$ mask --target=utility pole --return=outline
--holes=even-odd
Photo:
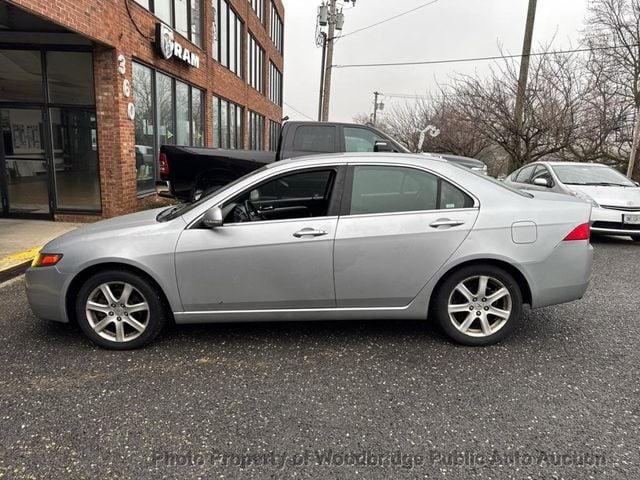
[[[327,36],[326,32],[320,32],[322,39],[322,56],[320,74],[319,102],[318,107],[318,121],[322,121],[323,105],[324,91],[324,87],[325,69],[326,63],[327,41]]]
[[[531,48],[536,9],[537,7],[537,0],[529,0],[522,54],[521,59],[516,101],[514,114],[517,127],[516,135],[519,135],[522,131],[524,123],[523,115],[524,111],[524,105],[528,76]],[[511,159],[510,171],[520,167],[519,160]],[[516,150],[519,157],[521,146],[521,140],[519,136],[516,138],[517,146]]]
[[[318,10],[316,30],[316,45],[323,48],[321,71],[321,79],[319,97],[319,121],[328,121],[331,89],[332,70],[334,46],[336,38],[335,33],[342,30],[344,23],[344,15],[342,11],[342,6],[346,3],[352,2],[355,7],[356,0],[340,0],[339,7],[341,11],[338,11],[338,0],[323,0]],[[328,26],[328,31],[326,32],[321,29]]]
[[[327,44],[327,49],[323,91],[323,100],[322,121],[328,122],[331,87],[332,71],[335,29],[336,0],[330,0],[329,7],[329,20]],[[330,21],[333,17],[334,21]]]
[[[375,91],[374,94],[374,103],[373,122],[373,126],[377,125],[376,124],[377,117],[378,103],[378,97],[380,94],[379,92]]]

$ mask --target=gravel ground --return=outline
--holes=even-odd
[[[640,305],[638,271],[640,244],[612,239],[595,241],[595,271],[590,289],[583,301],[525,312],[523,324],[507,341],[487,349],[453,346],[429,322],[343,322],[246,324],[171,327],[149,348],[130,352],[101,351],[84,340],[76,326],[42,323],[30,313],[20,279],[0,287],[0,478],[337,478],[504,478],[567,479],[640,478],[640,350],[636,344],[640,331]]]

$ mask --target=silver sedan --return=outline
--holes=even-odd
[[[541,161],[529,164],[514,172],[504,180],[506,184],[526,190],[547,191],[568,194],[592,203],[591,230],[593,234],[628,235],[635,241],[640,241],[640,186],[619,172],[608,166],[596,163]]]
[[[525,193],[441,159],[410,155],[349,154],[303,158],[271,164],[196,202],[107,220],[68,233],[46,245],[25,275],[30,307],[39,318],[63,322],[76,321],[93,343],[116,350],[139,347],[153,340],[167,322],[186,323],[288,320],[435,319],[452,340],[469,345],[487,345],[503,339],[519,322],[523,304],[539,307],[580,299],[587,289],[592,265],[592,248],[589,242],[590,204],[568,196],[544,192]]]

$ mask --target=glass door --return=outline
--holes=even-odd
[[[50,195],[50,165],[46,140],[47,136],[42,108],[0,108],[0,194],[2,202],[2,208],[0,212],[6,215],[12,215],[42,217],[51,218]]]

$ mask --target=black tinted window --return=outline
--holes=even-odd
[[[357,127],[344,127],[345,152],[374,152],[375,141],[383,141],[388,143],[388,141],[368,129]]]
[[[272,181],[261,186],[251,192],[251,200],[282,199],[309,198],[324,198],[327,193],[332,171],[314,171],[296,174]]]
[[[301,126],[296,129],[293,145],[294,151],[328,153],[336,151],[335,144],[335,127],[331,126]]]
[[[436,176],[420,170],[402,167],[355,166],[354,168],[350,214],[365,214],[459,208],[473,207],[473,200],[466,194],[452,185]]]

